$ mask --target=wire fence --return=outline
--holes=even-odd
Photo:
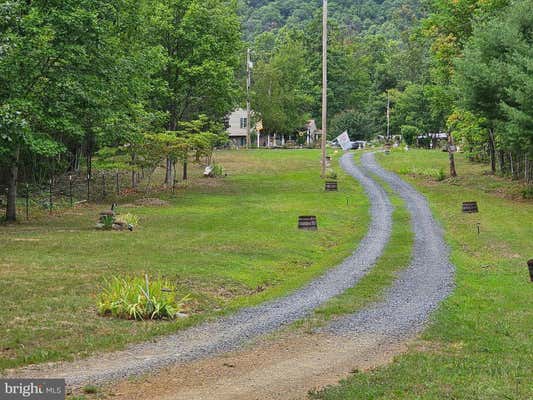
[[[17,190],[17,217],[23,217],[29,220],[33,214],[52,213],[59,210],[85,203],[111,201],[127,195],[133,191],[139,190],[140,184],[144,178],[144,172],[116,171],[94,171],[91,176],[80,174],[67,174],[55,177],[47,182],[37,184],[19,183]],[[0,212],[5,210],[7,202],[8,187],[0,185]]]

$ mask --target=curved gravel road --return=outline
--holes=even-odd
[[[401,197],[405,200],[411,219],[414,232],[414,245],[411,265],[400,274],[392,287],[388,290],[384,300],[356,314],[339,319],[328,327],[328,331],[350,335],[359,335],[365,333],[388,335],[391,339],[415,334],[421,331],[431,312],[450,294],[454,287],[454,267],[449,261],[449,250],[444,240],[442,229],[433,217],[426,198],[395,174],[385,170],[378,165],[373,153],[365,153],[361,160],[364,170],[381,178]]]
[[[391,235],[393,209],[386,192],[382,187],[353,164],[351,154],[345,154],[340,161],[343,168],[352,176],[359,181],[370,199],[371,207],[371,220],[368,232],[353,255],[340,264],[306,286],[283,298],[256,306],[244,309],[232,316],[198,326],[151,342],[131,346],[125,350],[97,356],[88,359],[70,363],[61,363],[50,366],[37,366],[13,372],[19,377],[53,376],[57,378],[65,378],[70,387],[81,387],[86,384],[99,384],[153,371],[178,362],[186,362],[204,357],[234,350],[253,339],[275,331],[282,327],[305,317],[322,304],[352,287],[370,270],[382,253]]]
[[[293,332],[246,347],[239,351],[186,364],[178,364],[139,383],[122,382],[113,392],[118,400],[144,400],[147,393],[155,394],[154,398],[169,400],[247,400],[254,399],[271,400],[308,399],[307,393],[311,390],[335,384],[351,375],[354,369],[365,370],[389,363],[397,355],[407,350],[405,344],[422,329],[430,314],[453,288],[453,268],[448,261],[448,249],[444,243],[441,230],[433,218],[425,198],[395,175],[386,172],[377,165],[373,155],[363,155],[361,169],[352,168],[347,157],[342,160],[344,168],[350,171],[367,186],[369,177],[376,175],[388,183],[393,190],[405,199],[412,217],[412,226],[415,233],[415,239],[411,265],[405,270],[387,293],[384,301],[375,304],[358,313],[338,319],[320,332],[312,335],[304,335]]]
[[[426,199],[411,186],[394,174],[387,172],[377,165],[373,154],[362,155],[362,168],[354,165],[350,154],[342,156],[341,165],[346,171],[361,183],[370,199],[372,220],[368,232],[355,253],[341,264],[303,288],[286,297],[243,310],[232,316],[198,326],[148,343],[131,346],[127,350],[101,355],[85,360],[13,371],[18,376],[66,378],[68,385],[75,388],[88,384],[99,384],[149,372],[177,363],[184,363],[235,350],[253,339],[275,331],[287,324],[306,317],[318,306],[356,284],[372,267],[381,254],[390,237],[392,222],[392,207],[384,188],[372,178],[373,174],[378,176],[406,201],[415,234],[412,262],[387,292],[384,300],[357,313],[337,319],[324,329],[330,337],[316,348],[298,352],[291,359],[285,348],[280,355],[280,362],[288,364],[277,379],[279,384],[285,379],[286,389],[295,386],[298,371],[304,373],[300,378],[303,390],[310,379],[316,379],[312,371],[325,367],[324,363],[353,363],[349,355],[360,353],[369,359],[379,358],[383,343],[397,343],[421,331],[430,314],[453,289],[454,269],[449,262],[449,251],[444,241],[442,230],[433,218]],[[244,398],[250,393],[259,393],[259,377],[264,377],[264,388],[271,389],[280,365],[276,364],[271,367],[257,365],[255,370],[243,371],[240,390],[245,390]],[[215,397],[235,399],[236,382],[228,381],[226,388],[229,393]],[[323,348],[326,353],[310,357],[308,353]],[[208,386],[205,398],[212,398],[214,391]],[[279,393],[272,398],[288,397]]]

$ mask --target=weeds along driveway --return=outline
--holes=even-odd
[[[390,237],[392,226],[392,206],[386,192],[379,184],[353,164],[351,156],[347,154],[341,158],[341,165],[347,172],[361,183],[371,201],[371,221],[368,232],[353,255],[340,264],[306,286],[283,298],[239,311],[235,315],[202,325],[147,343],[134,345],[125,350],[97,356],[81,361],[43,366],[31,367],[7,373],[19,377],[49,377],[66,378],[68,385],[72,387],[81,387],[87,384],[100,384],[131,376],[141,375],[175,363],[186,362],[234,350],[255,338],[275,331],[310,314],[314,309],[353,286],[370,270],[382,253]]]

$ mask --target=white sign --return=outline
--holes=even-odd
[[[347,131],[345,131],[339,136],[336,139],[343,150],[350,150],[352,147],[352,145],[349,137]]]

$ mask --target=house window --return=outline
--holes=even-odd
[[[242,117],[241,119],[240,117],[240,128],[243,129],[247,128],[247,119],[246,117]]]

